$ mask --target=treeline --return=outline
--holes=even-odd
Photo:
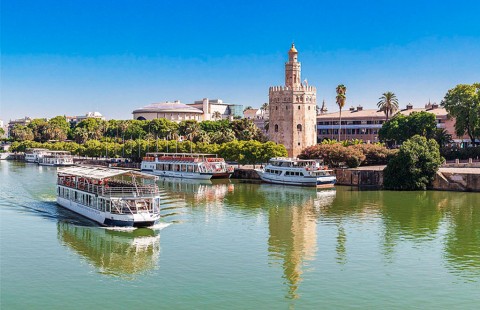
[[[188,140],[192,142],[215,143],[220,144],[237,140],[243,141],[254,140],[264,142],[268,140],[250,119],[206,121],[198,122],[194,120],[188,120],[177,123],[163,118],[152,120],[105,120],[90,118],[83,120],[74,126],[69,123],[64,116],[57,116],[47,121],[43,119],[35,119],[27,125],[23,126],[18,124],[13,127],[10,133],[11,138],[15,141],[28,141],[45,142],[53,140],[62,142],[68,140],[74,141],[81,144],[91,140],[97,140],[115,142],[121,142],[140,139],[149,140],[161,139],[174,140]]]
[[[189,152],[217,154],[229,161],[234,161],[240,164],[249,164],[266,163],[271,157],[282,157],[287,156],[287,151],[283,145],[272,142],[262,142],[254,140],[242,141],[236,140],[224,143],[223,144],[185,141],[181,142],[170,140],[156,139],[150,140],[139,139],[135,140],[127,140],[123,143],[112,141],[89,140],[82,144],[74,142],[53,142],[17,141],[12,143],[10,150],[14,152],[23,152],[27,148],[44,148],[52,150],[66,150],[71,152],[76,155],[90,157],[131,158],[138,161],[145,156],[147,152]]]
[[[322,158],[327,165],[331,167],[342,167],[347,166],[350,168],[355,168],[361,165],[382,165],[387,164],[390,159],[395,156],[398,150],[387,149],[383,144],[364,144],[362,140],[354,140],[338,142],[335,140],[326,140],[319,144],[305,148],[299,156],[299,158],[310,159]]]

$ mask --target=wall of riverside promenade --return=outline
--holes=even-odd
[[[467,191],[480,192],[480,169],[476,168],[472,174],[471,170],[466,172],[458,171],[448,171],[445,169],[440,169],[437,173],[430,189],[436,190],[455,191]],[[335,169],[334,172],[337,178],[337,185],[342,185],[364,187],[379,189],[383,188],[383,170],[376,168],[368,169],[368,167],[364,167],[360,169]],[[232,176],[232,179],[241,179],[260,180],[260,179],[256,171],[250,168],[236,168]]]
[[[235,167],[234,172],[231,177],[233,179],[247,179],[260,180],[260,178],[258,174],[254,169],[248,168],[236,168]]]
[[[346,185],[353,186],[368,187],[381,188],[383,185],[383,170],[378,170],[340,169],[335,169],[334,171],[336,176],[338,185]]]
[[[472,170],[468,171],[462,171],[459,169],[456,171],[446,171],[446,169],[440,169],[437,173],[432,184],[432,190],[459,191],[467,191],[480,192],[480,169],[476,168],[472,174]],[[335,169],[335,173],[337,178],[337,185],[343,185],[364,187],[383,188],[383,170],[367,170],[365,167],[361,169]]]

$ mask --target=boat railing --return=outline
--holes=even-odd
[[[121,196],[130,197],[137,197],[154,196],[159,194],[158,187],[154,185],[150,186],[117,186],[99,185],[87,183],[79,182],[74,182],[62,180],[58,180],[58,184],[72,188],[95,194],[102,196],[114,196],[123,197]]]

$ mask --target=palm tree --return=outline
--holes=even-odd
[[[435,132],[434,139],[436,140],[440,147],[443,147],[452,142],[452,135],[448,133],[449,132],[445,129],[441,128],[437,128]]]
[[[398,109],[399,107],[398,100],[393,92],[388,91],[382,94],[382,97],[379,98],[379,102],[377,104],[378,108],[385,113],[386,117],[387,122],[390,116],[394,114]]]
[[[342,84],[341,84],[337,86],[336,91],[337,95],[336,98],[336,102],[339,107],[340,111],[339,116],[339,124],[338,139],[340,142],[341,123],[341,113],[346,101],[346,87]]]
[[[266,110],[269,108],[269,104],[265,102],[266,103],[262,104],[261,109],[262,111],[262,115],[264,118]]]
[[[217,120],[222,118],[222,114],[218,111],[215,111],[212,116],[213,116],[214,120]]]

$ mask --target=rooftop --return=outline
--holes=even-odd
[[[112,169],[103,167],[87,166],[73,166],[75,167],[59,168],[58,170],[58,174],[65,175],[69,175],[82,177],[90,179],[102,180],[104,179],[122,175],[135,176],[147,179],[155,179],[158,177],[151,175],[131,170]]]
[[[385,113],[378,109],[364,109],[360,106],[356,108],[344,109],[342,111],[342,119],[346,119],[353,118],[357,119],[360,118],[385,118]],[[438,105],[426,105],[426,108],[414,108],[412,107],[404,109],[398,110],[395,114],[399,112],[404,115],[408,115],[414,112],[419,112],[424,111],[435,114],[435,116],[447,116],[447,112],[445,108],[438,107]],[[317,119],[322,119],[339,118],[339,111],[335,112],[327,113],[317,115]]]
[[[135,110],[131,113],[138,113],[151,112],[155,113],[178,112],[185,112],[203,114],[203,111],[194,107],[181,103],[178,101],[173,101],[175,102],[153,103]]]

